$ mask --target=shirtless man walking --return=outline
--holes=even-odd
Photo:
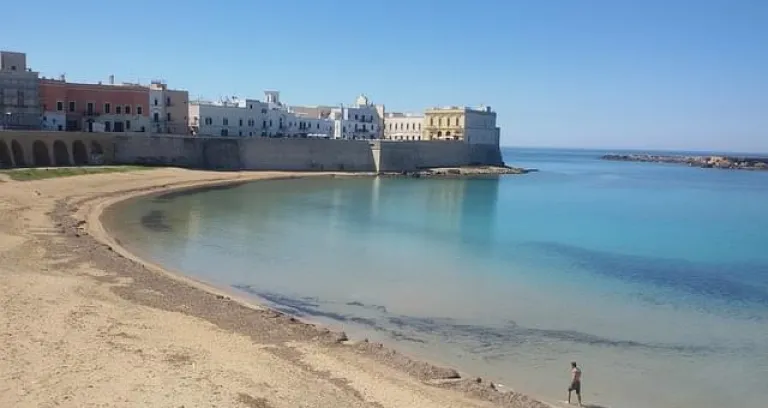
[[[582,406],[581,387],[581,369],[578,367],[576,362],[572,362],[571,365],[572,367],[571,372],[572,374],[571,383],[568,389],[568,404],[572,403],[571,402],[571,393],[575,390],[578,399],[579,406]]]

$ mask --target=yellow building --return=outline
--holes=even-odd
[[[442,108],[433,108],[425,110],[424,129],[422,139],[427,140],[450,140],[463,141],[470,144],[498,144],[500,130],[496,125],[496,113],[492,111],[490,107],[483,107],[476,109],[465,107],[446,107]]]

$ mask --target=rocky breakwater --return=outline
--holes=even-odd
[[[621,161],[642,162],[663,163],[682,164],[694,167],[727,169],[754,170],[768,170],[768,157],[748,157],[726,156],[700,156],[666,155],[632,154],[622,155],[618,154],[608,154],[601,157],[604,160]]]
[[[468,178],[491,177],[501,175],[513,174],[518,175],[538,171],[535,169],[527,169],[508,166],[467,166],[465,167],[452,167],[424,169],[415,171],[397,172],[390,172],[381,174],[384,176],[395,176],[419,178]]]

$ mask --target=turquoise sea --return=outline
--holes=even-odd
[[[354,338],[367,337],[435,362],[444,363],[549,401],[565,399],[571,360],[579,361],[584,373],[584,401],[608,407],[648,408],[653,407],[764,407],[768,382],[768,172],[731,171],[658,164],[599,161],[600,150],[504,149],[507,163],[541,170],[527,175],[471,180],[372,178],[321,178],[268,181],[133,200],[113,208],[107,215],[108,227],[132,250],[169,268],[257,298],[282,310],[344,330]]]

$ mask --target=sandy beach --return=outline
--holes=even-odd
[[[231,173],[162,169],[100,174],[18,182],[0,174],[0,378],[0,407],[355,407],[548,407],[514,391],[498,392],[491,383],[406,357],[379,344],[347,341],[345,336],[239,299],[228,292],[173,274],[133,256],[109,235],[98,220],[103,210],[111,204],[137,195],[212,184],[298,176],[290,173]]]

